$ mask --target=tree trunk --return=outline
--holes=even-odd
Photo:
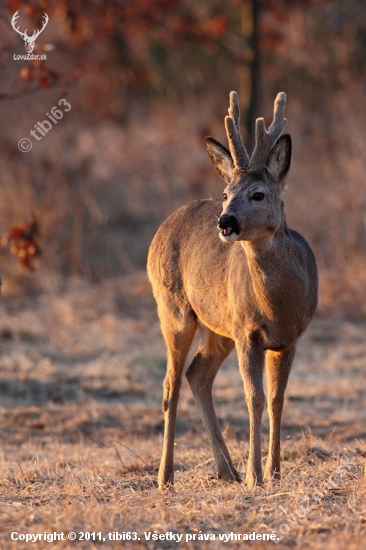
[[[250,154],[254,145],[254,139],[255,121],[259,114],[261,102],[260,85],[260,49],[259,20],[261,4],[261,0],[243,0],[241,7],[241,29],[244,41],[251,50],[252,53],[250,62],[246,64],[243,63],[239,69],[239,97],[241,110],[244,114],[245,134],[244,139]]]

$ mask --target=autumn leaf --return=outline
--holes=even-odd
[[[10,252],[15,255],[17,255],[21,265],[25,268],[33,271],[35,268],[34,263],[37,258],[42,254],[39,246],[35,240],[39,233],[39,226],[38,221],[35,215],[33,215],[31,221],[25,221],[16,226],[12,226],[8,234],[5,234],[2,238],[1,243],[2,247],[11,244]]]

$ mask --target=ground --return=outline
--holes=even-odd
[[[317,316],[300,342],[286,395],[282,435],[282,462],[283,478],[280,484],[266,484],[263,488],[249,489],[244,483],[229,484],[217,478],[211,450],[186,380],[182,386],[175,452],[175,490],[158,493],[156,481],[162,441],[163,417],[161,410],[162,383],[165,372],[165,351],[146,274],[137,272],[130,276],[93,285],[85,281],[37,275],[20,283],[4,280],[4,295],[0,305],[1,356],[0,361],[0,548],[173,548],[217,548],[247,544],[253,548],[303,548],[351,550],[364,546],[366,538],[366,485],[364,473],[366,458],[366,324]],[[218,374],[214,394],[216,408],[233,460],[244,478],[248,451],[248,415],[235,355],[231,355]],[[18,537],[64,532],[64,541],[39,540],[31,545]],[[263,430],[263,461],[268,447],[268,418],[265,414]],[[276,540],[242,540],[253,533],[271,535]],[[125,533],[123,542],[112,540],[116,533]],[[68,532],[76,532],[77,541],[67,541]],[[179,543],[170,538],[183,535]]]

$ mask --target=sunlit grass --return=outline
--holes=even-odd
[[[219,534],[274,533],[281,539],[278,547],[351,549],[361,547],[366,535],[366,485],[364,475],[366,452],[364,421],[366,406],[364,358],[366,353],[365,325],[316,318],[301,342],[288,388],[283,420],[282,453],[283,482],[251,490],[244,484],[229,484],[217,479],[210,447],[187,383],[183,383],[179,412],[175,453],[175,490],[158,493],[156,482],[162,439],[161,389],[165,351],[145,274],[134,276],[139,288],[138,296],[130,296],[131,277],[94,286],[76,280],[63,290],[48,291],[43,282],[43,292],[23,299],[15,310],[5,295],[0,307],[1,365],[0,454],[0,531],[1,549],[30,547],[23,541],[11,541],[10,533],[97,532],[137,532],[141,541],[122,541],[125,547],[177,548],[176,541],[145,542],[144,533],[182,533],[181,548],[222,548]],[[248,453],[248,418],[242,386],[233,354],[219,372],[215,386],[216,409],[234,462],[244,478]],[[97,541],[53,541],[52,548],[98,548]],[[265,413],[263,433],[263,465],[268,445],[268,425]],[[247,541],[254,548],[274,547],[271,541]],[[199,533],[215,535],[215,540],[197,540]],[[121,541],[108,541],[108,547],[121,548]],[[49,548],[51,543],[38,541],[37,548]],[[185,541],[186,534],[196,534],[196,540]],[[317,501],[314,496],[316,490],[322,494]],[[245,544],[233,541],[225,544]]]

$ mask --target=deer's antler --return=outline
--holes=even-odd
[[[267,131],[265,127],[264,119],[259,117],[256,121],[255,146],[250,162],[250,168],[256,170],[265,166],[266,161],[271,150],[281,135],[288,122],[286,118],[284,118],[284,112],[286,101],[286,94],[283,92],[278,93],[274,103],[274,111],[273,120]]]
[[[239,126],[240,118],[240,114],[238,96],[236,92],[232,91],[230,94],[229,116],[225,116],[225,126],[231,154],[235,168],[244,169],[249,166],[249,156],[243,144]]]

